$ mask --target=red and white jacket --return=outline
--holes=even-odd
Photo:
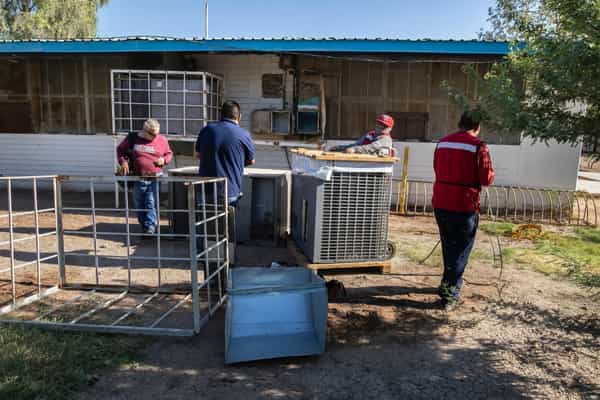
[[[494,178],[494,172],[488,148],[486,144],[476,137],[466,132],[462,131],[443,137],[437,145],[434,156],[434,163],[435,179],[432,202],[434,208],[457,212],[480,212],[480,197],[481,187],[492,185]]]
[[[394,156],[395,152],[393,146],[393,141],[391,135],[388,133],[384,133],[379,135],[373,130],[368,132],[364,135],[356,142],[347,147],[353,148],[356,153],[369,154],[379,154],[385,156]]]

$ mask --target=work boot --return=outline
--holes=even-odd
[[[447,312],[455,310],[459,305],[459,300],[453,297],[448,297],[450,298],[442,298],[441,301],[442,308]]]

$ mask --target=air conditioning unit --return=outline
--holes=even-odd
[[[377,162],[377,157],[371,162],[327,161],[293,154],[292,163],[293,168],[292,213],[292,237],[310,261],[316,263],[383,261],[387,258],[388,217],[390,208],[393,168],[393,162],[384,163]]]
[[[252,132],[260,134],[269,134],[288,135],[291,131],[291,115],[290,111],[284,110],[275,110],[268,109],[264,110],[255,110],[252,114]]]
[[[320,132],[320,115],[319,111],[311,110],[298,110],[296,116],[297,114],[296,123],[296,131],[298,134],[311,135],[318,135]]]
[[[244,172],[242,187],[243,196],[238,204],[238,211],[236,217],[236,238],[239,243],[252,242],[272,242],[277,245],[283,243],[290,233],[291,194],[291,171],[253,168],[247,168]]]

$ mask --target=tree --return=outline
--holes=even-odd
[[[96,17],[98,8],[108,3],[109,0],[0,0],[0,39],[30,39],[34,38],[51,39],[86,38],[94,37],[96,33]]]
[[[582,140],[592,144],[594,153],[599,157],[600,123],[600,28],[600,0],[497,0],[497,7],[490,9],[491,30],[480,35],[487,39],[512,39],[511,52],[504,60],[493,65],[490,71],[481,79],[472,67],[467,67],[464,71],[478,81],[479,90],[477,99],[470,99],[449,87],[452,98],[466,108],[479,106],[487,119],[487,125],[502,133],[517,132],[538,140],[546,141],[553,139],[563,143],[578,143]]]

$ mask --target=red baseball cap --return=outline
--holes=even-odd
[[[385,114],[381,114],[376,118],[376,122],[381,124],[385,126],[390,128],[394,126],[394,119],[389,115]]]

